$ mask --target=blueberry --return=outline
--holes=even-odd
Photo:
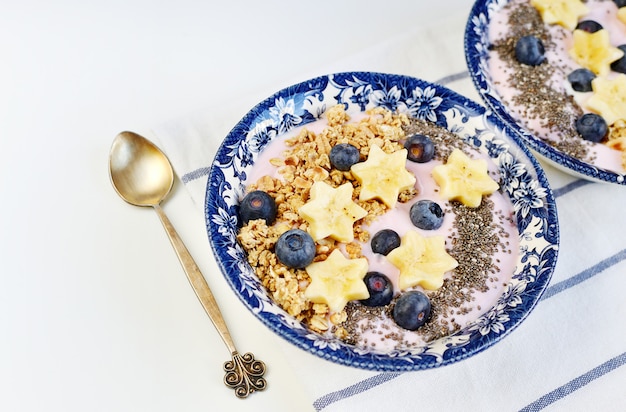
[[[410,218],[413,224],[417,227],[424,230],[435,230],[442,226],[444,213],[439,204],[430,200],[420,200],[411,206],[409,213]]]
[[[576,129],[583,139],[593,142],[600,142],[604,138],[608,131],[608,127],[606,121],[600,116],[594,113],[586,113],[576,121]]]
[[[370,295],[370,297],[360,301],[363,305],[372,307],[377,306],[385,306],[389,304],[393,297],[393,286],[388,277],[381,273],[377,272],[368,272],[363,279],[366,285]]]
[[[311,236],[305,231],[298,229],[291,229],[281,235],[278,240],[275,246],[275,253],[279,261],[286,266],[291,268],[302,269],[309,265],[314,259],[316,251],[316,246]]]
[[[416,330],[426,322],[430,316],[431,306],[429,298],[422,292],[418,291],[410,291],[401,295],[396,302],[393,309],[393,318],[400,327],[410,330]]]
[[[593,20],[585,20],[581,21],[577,24],[576,29],[585,31],[589,33],[594,33],[604,28],[603,27],[600,23],[599,23]]]
[[[520,63],[532,66],[537,66],[545,61],[545,49],[543,44],[539,38],[530,35],[521,37],[517,42],[515,46],[515,54],[516,58]]]
[[[622,45],[616,47],[623,52],[624,52],[624,56],[617,60],[613,62],[610,66],[613,71],[621,73],[626,73],[626,44]]]
[[[245,224],[251,220],[264,219],[268,225],[273,224],[276,218],[277,209],[275,201],[268,193],[260,190],[257,190],[250,192],[245,196],[241,202],[239,211],[241,220]]]
[[[383,229],[374,235],[371,240],[371,247],[373,252],[381,254],[386,255],[394,249],[400,246],[401,242],[400,236],[394,230],[388,229]]]
[[[338,170],[342,171],[346,171],[350,170],[351,166],[359,162],[360,158],[360,153],[358,149],[354,146],[350,144],[346,143],[341,143],[332,147],[329,156],[330,161],[332,166]]]
[[[414,162],[423,163],[430,161],[434,157],[435,148],[434,144],[430,138],[424,135],[416,134],[408,137],[404,145],[408,152],[407,155],[407,159]]]
[[[597,76],[590,70],[585,68],[580,68],[573,71],[569,74],[567,78],[571,85],[574,90],[580,92],[587,92],[592,91],[591,81]]]
[[[620,8],[626,6],[626,0],[613,0],[617,7]]]

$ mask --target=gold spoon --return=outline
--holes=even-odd
[[[163,152],[151,142],[136,133],[126,131],[117,135],[112,144],[109,159],[110,176],[114,188],[121,198],[133,205],[154,207],[165,229],[190,282],[199,300],[230,352],[233,359],[224,363],[224,383],[234,389],[237,397],[244,398],[253,392],[265,390],[266,382],[263,376],[265,372],[265,363],[254,359],[254,354],[248,353],[241,356],[236,349],[216,301],[203,275],[161,207],[160,204],[170,191],[174,181],[174,174],[171,164]]]

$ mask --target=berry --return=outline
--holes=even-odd
[[[426,323],[430,315],[431,305],[429,298],[422,292],[418,291],[410,291],[401,295],[396,302],[393,309],[393,317],[396,323],[402,328],[410,330],[415,330]]]
[[[306,267],[313,261],[316,251],[316,247],[312,237],[305,231],[298,229],[291,229],[281,235],[278,240],[275,246],[275,253],[279,261],[288,267],[292,268],[301,269]]]
[[[626,6],[626,0],[613,0],[617,7],[620,8]]]
[[[626,73],[626,44],[622,44],[624,45],[617,46],[617,48],[624,52],[624,56],[617,60],[613,62],[610,66],[612,70],[620,73]]]
[[[434,144],[430,138],[424,135],[416,134],[408,137],[403,147],[408,150],[407,159],[414,162],[423,163],[430,161],[434,157],[435,148]]]
[[[329,155],[329,159],[332,166],[338,170],[342,171],[346,171],[350,170],[351,166],[359,162],[360,158],[360,153],[358,149],[354,146],[350,144],[346,143],[341,143],[332,147]]]
[[[393,287],[391,282],[388,277],[381,273],[377,272],[368,272],[363,279],[367,287],[370,297],[360,301],[363,305],[372,307],[377,306],[385,306],[389,304],[393,297]]]
[[[580,92],[587,92],[592,91],[591,81],[597,76],[590,70],[585,68],[580,68],[573,71],[569,74],[567,78],[571,85],[574,90]]]
[[[273,224],[276,218],[277,208],[275,201],[268,193],[260,190],[254,190],[256,191],[249,192],[243,199],[240,204],[239,213],[241,219],[245,225],[251,220],[264,219],[267,225]]]
[[[521,37],[517,42],[515,48],[515,55],[518,62],[532,66],[536,66],[544,62],[546,59],[544,54],[545,50],[544,46],[540,39],[530,35]]]
[[[443,222],[444,213],[439,204],[430,200],[420,200],[411,206],[409,213],[410,218],[413,224],[417,227],[424,230],[434,230],[440,228]]]
[[[576,129],[583,139],[598,143],[604,138],[608,131],[608,127],[606,121],[600,116],[594,113],[586,113],[576,121]]]
[[[371,247],[373,252],[381,254],[386,255],[394,249],[400,246],[401,242],[400,237],[398,233],[390,229],[383,229],[374,235],[371,240]]]
[[[603,27],[603,26],[597,22],[592,20],[584,20],[579,22],[575,29],[585,31],[589,33],[594,33],[604,28]]]

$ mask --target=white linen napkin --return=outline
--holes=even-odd
[[[593,183],[573,177],[544,164],[551,185],[555,193],[561,228],[561,245],[557,267],[546,293],[530,316],[506,338],[485,351],[463,361],[437,369],[403,373],[378,373],[341,366],[317,358],[286,343],[284,349],[304,387],[311,395],[311,403],[316,410],[330,411],[415,410],[427,411],[456,410],[518,410],[537,411],[548,407],[554,410],[626,410],[626,238],[623,234],[626,221],[626,188],[615,185]],[[467,71],[463,50],[463,38],[466,16],[457,16],[426,29],[412,31],[317,70],[308,72],[288,83],[278,85],[265,96],[291,84],[319,75],[343,71],[374,71],[403,74],[442,84],[480,103]],[[155,128],[153,137],[168,155],[199,211],[203,213],[207,174],[214,155],[221,141],[235,124],[256,102],[244,97],[227,105],[221,104]]]

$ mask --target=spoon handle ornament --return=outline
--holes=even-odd
[[[223,367],[226,374],[224,378],[224,383],[228,386],[235,390],[235,395],[240,398],[244,398],[256,391],[261,391],[265,389],[267,384],[263,377],[266,368],[263,362],[255,359],[253,353],[247,353],[242,356],[236,352],[232,352],[232,361],[225,362]]]
[[[224,380],[225,384],[235,390],[236,397],[245,398],[252,392],[265,390],[266,382],[263,377],[266,368],[263,362],[255,359],[251,352],[241,356],[237,351],[233,341],[213,294],[200,270],[172,224],[158,203],[152,206],[157,213],[166,231],[186,274],[189,281],[200,302],[232,355],[232,360],[225,362],[224,367],[226,374]]]

